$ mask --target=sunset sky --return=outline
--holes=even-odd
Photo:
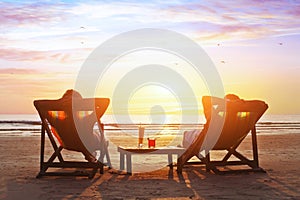
[[[207,53],[215,65],[223,82],[225,92],[238,94],[242,99],[262,99],[269,104],[268,114],[300,114],[300,1],[289,0],[285,1],[272,0],[268,1],[251,0],[219,1],[175,1],[171,3],[163,1],[64,1],[45,1],[38,3],[31,1],[7,1],[3,0],[0,5],[0,114],[36,113],[32,103],[34,99],[59,98],[66,89],[73,88],[75,83],[78,72],[87,57],[95,48],[108,39],[123,32],[144,28],[155,28],[172,30],[184,35],[198,43]],[[154,95],[161,93],[161,102],[168,103],[164,101],[171,95],[162,89],[150,87],[136,93],[145,96],[145,91],[152,91]],[[124,68],[136,58],[130,55],[123,63]],[[104,91],[102,96],[112,97]],[[174,63],[182,64],[174,58]]]

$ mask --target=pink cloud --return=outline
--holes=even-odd
[[[206,31],[204,34],[200,27],[197,31],[199,34],[198,39],[201,41],[212,41],[216,42],[216,39],[218,42],[234,40],[237,41],[253,39],[265,37],[267,36],[276,34],[275,30],[269,29],[261,25],[254,25],[250,26],[246,25],[237,24],[235,25],[227,25],[219,26],[217,30]]]
[[[222,32],[232,32],[247,31],[251,31],[255,28],[249,26],[237,25],[228,25],[224,26],[221,26],[220,28]]]
[[[64,19],[67,15],[64,11],[63,6],[63,4],[53,5],[55,4],[45,4],[41,3],[29,4],[24,4],[4,3],[0,3],[0,22],[1,26],[10,26],[30,24],[37,24],[52,21],[60,21]]]
[[[300,4],[299,2],[298,6],[296,6],[291,9],[287,11],[287,13],[298,18],[300,17]]]
[[[41,73],[37,70],[33,69],[28,69],[12,68],[3,68],[5,69],[0,69],[0,74],[27,74],[25,75],[32,74],[36,74]]]
[[[168,9],[169,11],[174,12],[174,14],[178,13],[179,12],[188,12],[195,11],[200,12],[198,11],[213,13],[213,14],[217,14],[217,11],[215,9],[208,6],[203,5],[194,3],[190,3],[190,4],[179,5],[173,6],[169,6]]]
[[[223,38],[236,40],[254,38],[259,38],[269,36],[276,36],[284,34],[295,34],[297,31],[300,24],[298,19],[300,15],[300,2],[294,1],[281,1],[275,0],[267,1],[254,0],[246,2],[240,1],[235,1],[211,2],[211,1],[189,4],[182,4],[174,7],[172,6],[168,7],[170,14],[176,16],[176,19],[181,22],[181,25],[194,23],[194,25],[187,27],[194,30],[198,33],[200,39],[201,38],[208,39]]]
[[[85,58],[81,55],[85,55],[85,51],[90,51],[90,49],[74,49],[70,50],[54,51],[36,51],[20,49],[12,48],[8,48],[10,49],[0,49],[0,57],[2,60],[15,61],[22,61],[20,62],[27,61],[31,61],[29,62],[36,61],[47,61],[63,63],[68,63],[68,62],[72,63],[72,62],[77,60],[84,59]]]
[[[3,59],[13,61],[33,61],[44,60],[47,56],[48,53],[46,52],[34,51],[26,50],[14,49],[10,48],[12,49],[0,49],[0,57]]]

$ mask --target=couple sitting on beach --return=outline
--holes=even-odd
[[[196,129],[195,130],[187,131],[184,132],[183,137],[182,143],[182,147],[187,148],[188,148],[195,139],[196,138],[198,137],[202,130]],[[98,133],[95,133],[94,131],[91,133],[86,133],[91,135],[87,135],[87,141],[84,142],[89,146],[89,150],[91,148],[93,152],[99,149],[99,144],[101,144],[101,138]],[[60,100],[66,101],[67,102],[71,102],[72,100],[72,98],[78,99],[82,99],[82,97],[80,93],[74,90],[70,89],[65,92]],[[236,95],[232,94],[228,94],[223,98],[227,101],[233,101],[240,100],[240,98]],[[205,114],[207,118],[207,113],[205,113]]]

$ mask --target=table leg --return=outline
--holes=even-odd
[[[172,153],[168,153],[168,163],[170,164],[168,164],[171,169],[173,168],[173,164]]]
[[[121,171],[124,170],[125,164],[124,166],[125,159],[124,158],[125,156],[123,152],[120,152],[120,169]]]
[[[127,172],[128,174],[132,174],[132,170],[131,157],[131,153],[126,153],[126,166]]]

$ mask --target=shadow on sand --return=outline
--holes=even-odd
[[[170,171],[167,167],[153,172],[134,174],[131,176],[111,170],[102,175],[97,174],[94,179],[90,180],[86,178],[74,177],[44,177],[40,179],[36,179],[32,176],[25,177],[21,175],[12,179],[7,181],[1,192],[1,199],[19,199],[25,197],[31,199],[111,199],[115,200],[128,199],[242,199],[283,199],[287,198],[296,200],[299,189],[285,185],[282,181],[272,178],[266,173],[238,173],[223,175],[216,175],[205,172],[205,168],[190,166],[184,168],[183,174],[179,175],[175,171]]]

